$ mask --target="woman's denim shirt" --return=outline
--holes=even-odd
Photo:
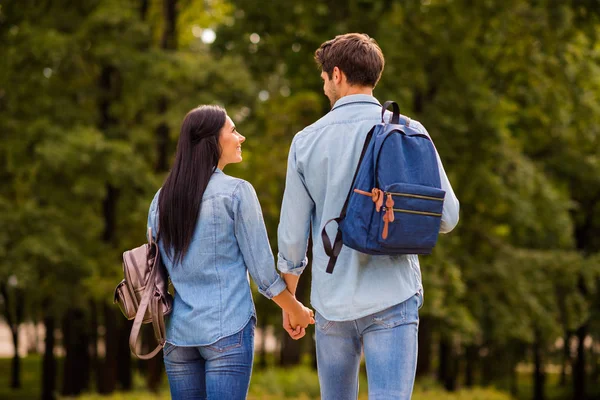
[[[280,294],[287,287],[274,268],[274,259],[268,239],[258,198],[251,184],[243,180],[231,177],[217,169],[212,175],[202,199],[201,208],[192,240],[182,263],[174,264],[160,240],[159,245],[162,261],[168,271],[175,290],[173,310],[167,321],[167,342],[181,346],[196,346],[212,344],[222,338],[240,331],[255,313],[248,277],[248,271],[258,287],[259,292],[269,298]],[[158,219],[158,190],[149,209],[148,226],[157,233]]]

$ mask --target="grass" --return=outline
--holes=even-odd
[[[5,400],[21,400],[38,399],[40,396],[40,389],[39,376],[42,368],[41,357],[37,356],[31,356],[21,360],[21,377],[22,389],[18,390],[12,390],[9,388],[11,376],[11,359],[7,358],[0,358],[0,399]]]
[[[306,365],[292,368],[269,368],[265,370],[254,369],[248,400],[306,400],[319,399],[319,387],[316,372]],[[22,380],[23,388],[18,390],[12,390],[8,387],[10,382],[10,359],[0,358],[0,400],[36,400],[40,398],[40,390],[41,356],[30,356],[22,360]],[[419,380],[416,385],[413,400],[511,400],[510,396],[506,393],[493,388],[478,388],[467,390],[461,390],[450,393],[443,390],[432,380]],[[114,393],[109,396],[103,396],[96,394],[86,394],[77,398],[78,400],[170,400],[166,375],[163,380],[160,394],[152,394],[145,390],[145,383],[142,375],[136,374],[134,378],[134,391],[124,393]],[[570,399],[570,387],[560,389],[558,385],[558,376],[549,374],[546,387],[547,400],[563,400]],[[531,376],[523,374],[519,376],[518,400],[528,400],[532,398],[533,390]],[[359,400],[367,400],[367,384],[365,375],[363,370],[360,377],[360,395]],[[57,379],[57,389],[60,389],[60,375]],[[600,396],[591,398],[600,400]]]

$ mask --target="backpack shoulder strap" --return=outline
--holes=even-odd
[[[362,151],[352,181],[349,191],[339,217],[328,220],[322,230],[321,235],[326,255],[330,257],[326,272],[330,274],[332,273],[343,244],[342,237],[342,233],[339,224],[345,217],[349,201],[360,167],[370,143],[371,142],[375,126],[373,126],[366,136]],[[338,225],[338,229],[333,246],[327,234],[326,229],[327,225],[334,220]]]
[[[157,271],[160,265],[157,254],[154,260],[151,272],[145,284],[145,288],[135,317],[130,335],[129,342],[130,349],[138,358],[146,360],[153,357],[163,348],[165,341],[164,317],[160,300],[157,296],[153,296],[154,283],[156,278]],[[151,352],[147,354],[137,354],[136,350],[136,346],[138,338],[145,314],[148,307],[150,307],[152,316],[152,322],[158,344],[156,348]],[[150,244],[157,247],[155,242]]]

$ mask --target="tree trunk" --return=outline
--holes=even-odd
[[[102,369],[100,366],[98,358],[98,328],[99,330],[97,305],[94,299],[89,299],[90,317],[90,351],[90,367],[94,374],[95,386],[97,390],[101,387],[102,375]]]
[[[20,369],[21,365],[19,351],[19,327],[23,319],[25,306],[24,289],[16,287],[12,291],[15,297],[11,298],[9,296],[9,286],[5,283],[0,284],[0,293],[4,301],[5,319],[10,328],[14,351],[13,358],[11,362],[11,382],[10,387],[13,389],[21,388],[21,373]]]
[[[116,310],[110,305],[106,303],[102,304],[103,309],[105,333],[105,356],[102,365],[102,375],[101,384],[98,388],[98,392],[102,394],[109,394],[115,391],[116,387],[117,367],[118,337],[116,317]]]
[[[65,357],[63,363],[63,383],[61,393],[64,396],[71,396],[76,394],[76,388],[75,390],[76,380],[71,376],[74,372],[73,360],[75,356],[73,346],[74,339],[73,336],[74,333],[72,327],[72,311],[68,309],[63,318],[62,334],[63,334],[62,342],[65,352]]]
[[[71,308],[65,314],[63,321],[63,344],[66,354],[63,367],[63,377],[62,394],[65,396],[75,396],[80,394],[89,387],[90,358],[89,353],[89,336],[87,324],[87,319],[83,310]]]
[[[471,346],[467,346],[465,355],[466,359],[465,366],[465,386],[470,388],[470,387],[474,386],[475,382],[474,377],[474,372],[477,368],[476,366],[477,362],[478,350],[477,346],[473,345],[469,345]]]
[[[177,0],[163,0],[163,8],[164,24],[165,22],[163,33],[161,40],[161,48],[167,50],[175,50],[177,47],[177,39],[176,26],[177,16],[176,12]]]
[[[456,363],[452,354],[452,344],[450,340],[442,336],[440,340],[439,361],[438,379],[444,386],[446,390],[451,391],[456,390]]]
[[[13,339],[14,350],[14,354],[12,362],[11,383],[11,388],[22,388],[20,377],[22,375],[20,370],[21,366],[19,351],[19,327],[23,321],[25,309],[25,292],[23,288],[15,288],[15,320],[11,327],[11,331]]]
[[[17,325],[15,328],[11,327],[11,331],[13,342],[14,350],[15,348],[13,358],[11,364],[11,383],[10,387],[13,389],[17,389],[21,388],[20,369],[20,358],[18,348],[19,350],[19,329]]]
[[[133,322],[125,319],[123,319],[119,325],[117,361],[117,373],[119,385],[119,388],[124,391],[132,391],[132,367],[131,352],[129,346],[129,338]]]
[[[418,357],[416,375],[419,377],[430,375],[431,371],[432,343],[432,332],[433,322],[431,317],[424,316],[420,318],[418,336]]]
[[[115,309],[110,305],[102,303],[102,312],[104,317],[105,337],[105,357],[98,370],[98,392],[104,394],[112,393],[116,388],[117,358],[117,345],[118,335],[116,321]],[[119,70],[111,65],[104,65],[101,71],[98,84],[101,92],[98,104],[100,119],[98,125],[107,137],[112,129],[117,123],[116,119],[111,115],[111,106],[121,95],[121,80]],[[106,183],[106,194],[102,204],[104,223],[104,228],[101,239],[109,246],[114,242],[117,217],[117,205],[120,191],[110,183]]]
[[[513,365],[510,372],[510,381],[509,386],[510,384],[510,393],[513,398],[518,398],[518,375],[516,367],[516,365]]]
[[[588,328],[586,323],[576,330],[576,336],[578,340],[577,355],[573,370],[573,389],[574,399],[583,400],[586,398],[586,372],[585,370],[586,362],[584,342],[587,335]]]
[[[158,393],[163,376],[164,366],[163,352],[159,352],[154,358],[144,361],[146,373],[146,381],[147,387],[151,392]],[[148,323],[142,330],[143,351],[146,353],[154,349],[157,344],[153,329]]]
[[[283,367],[284,366],[299,365],[301,358],[301,353],[300,349],[301,341],[292,339],[286,331],[282,330],[281,333],[282,340],[280,354],[279,365]]]
[[[45,333],[45,347],[43,359],[42,374],[42,391],[41,396],[42,400],[55,400],[56,379],[57,369],[56,360],[54,354],[55,336],[54,338],[55,322],[55,318],[49,313],[48,308],[50,307],[46,307],[46,316],[44,317]]]
[[[177,46],[176,24],[177,20],[176,8],[177,0],[163,0],[163,10],[164,28],[161,40],[161,49],[166,50],[175,50]],[[163,172],[168,171],[169,137],[169,128],[165,120],[156,127],[156,132],[157,159],[155,167],[155,172]],[[158,101],[158,115],[163,115],[166,113],[168,106],[167,98],[163,96]]]
[[[534,375],[534,400],[544,400],[544,392],[545,376],[542,353],[543,351],[540,340],[537,336],[534,345],[534,368],[535,366]]]
[[[482,358],[480,363],[481,367],[481,385],[486,386],[491,385],[494,375],[494,359],[493,348],[490,341],[485,341],[482,349],[487,350],[487,354]]]
[[[149,4],[148,0],[141,0],[140,9],[140,20],[145,22]]]

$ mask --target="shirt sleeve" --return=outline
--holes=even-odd
[[[458,223],[459,219],[459,213],[460,205],[447,176],[437,149],[435,148],[438,165],[441,184],[441,189],[445,191],[445,195],[440,228],[440,233],[448,233],[453,230]],[[429,136],[429,134],[422,124],[417,123],[418,129]]]
[[[234,196],[234,232],[245,263],[252,278],[257,285],[260,293],[270,299],[279,294],[286,289],[286,284],[275,270],[273,254],[270,245],[259,201],[253,186],[243,180],[237,187]]]
[[[285,187],[278,230],[278,246],[279,250],[277,266],[280,272],[299,276],[306,267],[308,261],[306,256],[310,227],[311,218],[314,208],[314,203],[305,185],[303,177],[298,169],[296,156],[297,142],[296,137],[292,143],[289,153]]]
[[[148,235],[150,232],[150,228],[153,237],[152,240],[155,241],[157,236],[158,222],[157,223],[158,207],[158,200],[160,189],[155,195],[150,205],[149,210],[147,222],[146,237],[147,240],[151,240]]]

